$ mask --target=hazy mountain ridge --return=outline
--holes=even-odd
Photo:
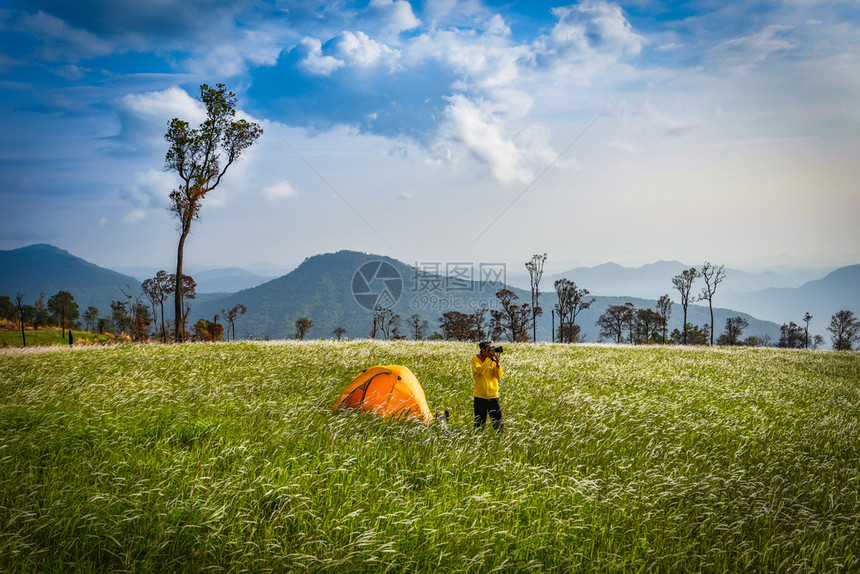
[[[241,302],[249,311],[235,323],[237,337],[285,338],[294,336],[296,319],[307,316],[314,322],[309,337],[328,338],[336,327],[344,327],[348,338],[367,337],[372,325],[372,313],[358,304],[352,293],[353,276],[362,265],[371,261],[380,261],[393,265],[402,280],[402,292],[393,310],[402,317],[401,334],[409,335],[406,319],[415,313],[428,322],[427,335],[439,330],[439,318],[448,310],[471,312],[479,302],[497,304],[495,294],[502,284],[473,282],[458,289],[420,290],[419,284],[445,285],[446,277],[425,273],[400,261],[388,257],[345,250],[310,257],[290,273],[232,293],[202,293],[192,304],[192,322],[201,317],[210,319]],[[740,272],[729,269],[714,298],[716,333],[723,332],[726,317],[737,315],[747,318],[751,325],[744,334],[778,338],[779,325],[791,321],[800,322],[807,311],[814,315],[813,332],[822,334],[831,314],[844,307],[860,314],[860,291],[856,287],[860,281],[860,265],[839,268],[821,279],[810,281],[797,288],[777,288],[748,293],[734,293],[727,288]],[[91,305],[98,307],[102,315],[108,315],[111,301],[123,299],[120,289],[130,286],[139,294],[140,282],[132,277],[101,268],[51,245],[36,245],[10,251],[0,251],[0,294],[12,297],[19,291],[25,292],[27,304],[32,304],[42,291],[49,297],[61,289],[71,291],[82,310]],[[611,304],[633,303],[639,308],[655,308],[657,295],[645,298],[634,293],[611,296],[591,288],[586,279],[573,272],[563,274],[591,291],[596,303],[577,318],[585,341],[596,341],[599,337],[595,320]],[[676,261],[660,261],[638,269],[644,274],[641,285],[653,281],[671,287],[671,277],[688,266]],[[551,286],[555,276],[546,276],[542,280],[541,304],[547,311],[538,321],[538,340],[551,340],[552,318],[550,311],[557,300]],[[688,322],[703,325],[710,321],[707,306],[690,306]],[[625,280],[634,270],[610,263],[594,269]],[[681,327],[682,309],[676,303],[670,319],[669,331]],[[222,277],[233,275],[246,280],[250,275],[244,270],[211,270]],[[530,291],[509,286],[525,302],[530,301]],[[668,294],[675,300],[677,293],[667,288],[655,292]],[[796,310],[786,314],[786,305]]]
[[[0,252],[0,295],[9,295],[13,300],[18,292],[24,293],[24,304],[31,305],[45,292],[45,301],[62,290],[70,292],[78,305],[81,314],[90,306],[96,306],[103,316],[109,315],[111,300],[125,300],[120,290],[129,287],[136,293],[140,293],[141,282],[133,277],[100,267],[57,247],[46,244],[36,244],[21,248]]]

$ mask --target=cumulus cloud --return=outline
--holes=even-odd
[[[551,12],[559,18],[550,35],[551,45],[562,53],[585,56],[592,52],[597,52],[617,56],[639,54],[647,41],[644,37],[634,32],[631,25],[618,5],[597,0],[565,7],[553,8]]]
[[[385,28],[395,33],[413,29],[419,26],[421,22],[415,15],[411,5],[408,1],[402,0],[371,0],[369,6],[372,12],[376,14],[384,24]]]
[[[121,107],[135,116],[142,118],[166,118],[179,117],[191,122],[200,122],[206,119],[205,108],[201,103],[192,97],[184,90],[176,86],[164,90],[134,94],[130,94],[122,98]]]
[[[304,55],[298,64],[307,71],[317,75],[326,76],[330,75],[333,71],[344,65],[343,61],[333,57],[323,54],[321,41],[316,38],[305,37],[300,42],[298,48]]]
[[[371,66],[376,64],[385,57],[390,57],[396,53],[382,43],[377,42],[361,31],[356,32],[343,32],[329,43],[331,50],[337,54],[337,59],[343,63],[364,66]]]

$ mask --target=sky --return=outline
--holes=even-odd
[[[546,272],[611,261],[632,267],[664,259],[761,271],[777,266],[830,267],[860,263],[860,4],[855,0],[746,0],[527,2],[464,0],[281,1],[0,0],[0,250],[47,242],[103,267],[175,268],[178,230],[167,208],[176,175],[165,170],[166,126],[175,116],[196,125],[203,116],[199,85],[223,83],[236,94],[238,115],[261,125],[263,134],[205,199],[185,248],[185,265],[289,270],[311,255],[348,249],[389,256],[411,264],[504,263],[514,270],[538,253],[547,253]]]

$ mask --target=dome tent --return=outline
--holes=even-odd
[[[355,409],[374,413],[384,417],[407,418],[418,420],[428,423],[432,421],[433,417],[428,407],[423,389],[415,376],[407,367],[395,365],[379,365],[365,369],[343,390],[334,405],[332,412],[349,409]]]

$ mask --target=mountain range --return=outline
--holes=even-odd
[[[236,335],[241,338],[288,338],[295,334],[295,320],[306,316],[314,322],[309,337],[330,338],[335,328],[343,327],[348,338],[368,337],[372,324],[372,312],[360,303],[363,298],[386,295],[403,321],[401,332],[408,335],[405,319],[415,313],[428,322],[428,334],[439,330],[439,319],[446,310],[471,311],[477,303],[498,304],[494,293],[503,287],[504,275],[482,277],[477,267],[461,277],[445,276],[423,271],[389,257],[348,251],[311,256],[290,273],[258,284],[230,293],[200,294],[193,303],[191,317],[211,319],[241,302],[249,311],[236,321]],[[806,311],[816,317],[811,330],[822,335],[831,315],[840,309],[849,309],[860,315],[860,265],[841,268],[798,287],[773,287],[757,291],[742,292],[727,288],[734,281],[743,285],[754,284],[739,271],[729,269],[714,298],[716,333],[722,332],[727,317],[740,315],[751,323],[743,335],[766,336],[775,341],[779,335],[779,325],[791,321],[800,323]],[[82,310],[92,304],[107,316],[111,300],[122,299],[120,288],[132,287],[139,292],[140,281],[131,276],[104,269],[50,245],[36,245],[0,253],[0,294],[12,297],[21,290],[30,304],[43,292],[49,297],[61,289],[71,291]],[[590,291],[597,301],[577,318],[584,341],[598,341],[600,332],[594,323],[609,305],[631,302],[638,308],[654,308],[657,296],[668,293],[675,300],[678,294],[671,290],[671,277],[688,267],[680,262],[659,262],[637,270],[609,264],[595,268],[580,268],[561,274]],[[541,304],[548,311],[557,300],[551,286],[557,275],[543,277]],[[707,306],[690,305],[687,322],[703,325],[710,321]],[[552,332],[552,315],[548,312],[538,319],[537,340],[550,340]],[[215,275],[249,280],[250,273],[240,270],[212,270]],[[676,304],[670,317],[669,330],[681,327],[682,309]],[[507,284],[522,301],[530,301],[530,291]],[[628,292],[617,290],[627,285]],[[778,278],[768,277],[778,284]]]

